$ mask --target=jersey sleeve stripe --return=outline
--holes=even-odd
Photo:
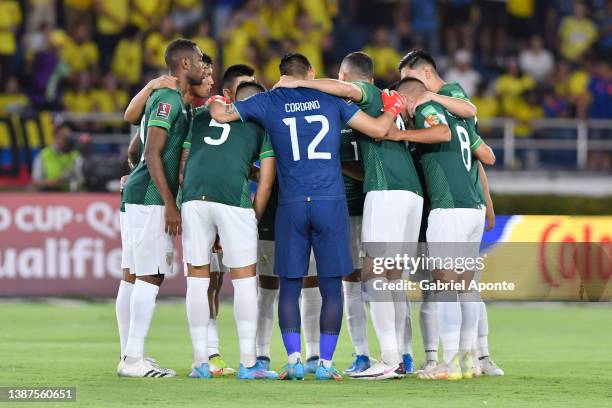
[[[479,137],[478,137],[475,142],[471,145],[470,149],[473,151],[477,149],[479,146],[483,144],[483,140]]]
[[[259,154],[259,158],[260,160],[266,158],[271,157],[275,157],[275,154],[273,150],[269,150],[262,152]]]
[[[159,127],[169,130],[171,125],[166,122],[158,120],[149,120],[147,124],[147,127]]]
[[[185,141],[182,146],[182,147],[186,149],[190,149],[191,147],[191,142]]]
[[[233,106],[236,112],[239,116],[241,121],[244,122],[246,121],[243,118],[243,117],[234,103],[232,103]]]
[[[359,108],[345,123],[346,125],[350,125],[349,124],[352,120],[360,111]]]

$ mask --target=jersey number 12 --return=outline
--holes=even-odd
[[[303,117],[308,123],[319,122],[321,123],[321,129],[308,146],[307,151],[308,159],[331,159],[331,153],[316,151],[316,148],[327,134],[329,130],[329,123],[326,117],[322,115],[311,115]],[[289,126],[293,157],[294,161],[300,161],[300,155],[297,131],[297,121],[295,117],[291,117],[283,119],[283,123]]]

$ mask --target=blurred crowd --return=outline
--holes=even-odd
[[[257,68],[257,78],[269,86],[277,81],[280,56],[289,51],[299,51],[310,59],[319,77],[336,77],[339,62],[346,53],[360,49],[372,55],[377,81],[384,86],[397,79],[397,64],[403,53],[412,48],[428,49],[440,62],[443,79],[460,83],[478,106],[480,119],[502,116],[518,119],[517,135],[526,136],[530,131],[526,123],[536,118],[612,118],[612,0],[573,1],[569,0],[401,0],[0,0],[0,114],[21,109],[45,109],[78,112],[122,112],[131,96],[149,80],[164,70],[164,47],[177,37],[191,38],[214,59],[217,76],[230,64],[247,63]]]

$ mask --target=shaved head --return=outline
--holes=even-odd
[[[409,77],[406,77],[400,81],[397,85],[397,89],[399,93],[406,95],[412,95],[416,93],[420,94],[427,91],[425,84],[418,79]]]

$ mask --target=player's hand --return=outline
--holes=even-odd
[[[391,125],[389,131],[385,136],[384,140],[395,141],[399,141],[404,140],[400,137],[402,133],[403,132],[394,125]]]
[[[406,109],[410,117],[414,117],[417,107],[432,100],[432,93],[429,91],[425,91],[427,92],[422,93],[419,97],[414,99],[410,99],[406,101]]]
[[[405,101],[403,97],[396,91],[390,91],[386,89],[381,92],[381,98],[383,103],[383,107],[382,111],[391,113],[395,116],[399,115],[405,107]]]
[[[149,81],[149,85],[152,90],[156,90],[162,88],[177,89],[178,83],[178,78],[168,75],[163,75],[153,79]]]
[[[205,106],[207,107],[211,105],[213,102],[218,101],[219,101],[225,104],[229,104],[231,103],[230,99],[225,97],[221,95],[213,95],[205,102]]]
[[[493,229],[495,225],[495,213],[492,205],[487,205],[486,210],[486,216],[487,224],[485,230],[489,231]]]
[[[285,75],[281,75],[279,80],[273,87],[273,89],[280,88],[295,88],[299,87],[299,79]]]
[[[123,191],[128,178],[128,175],[125,175],[120,178],[119,192],[122,193]]]
[[[179,211],[175,203],[174,203],[164,205],[165,232],[172,236],[176,236],[182,234],[182,227],[181,216]]]

